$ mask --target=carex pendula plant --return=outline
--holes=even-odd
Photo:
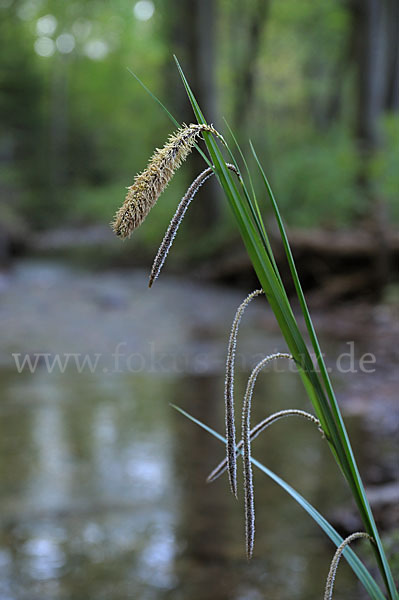
[[[112,223],[113,230],[120,238],[126,238],[142,223],[177,169],[195,147],[204,158],[206,167],[189,188],[181,201],[165,235],[154,262],[149,281],[150,288],[158,276],[188,207],[198,190],[211,175],[215,175],[233,212],[241,236],[259,281],[259,289],[249,295],[237,311],[229,340],[226,365],[225,394],[225,413],[226,439],[178,407],[180,412],[226,444],[226,459],[207,477],[210,482],[228,469],[231,491],[237,496],[236,463],[239,454],[243,457],[247,557],[252,556],[254,536],[254,498],[251,465],[255,465],[287,491],[321,527],[338,548],[330,567],[324,597],[330,600],[339,559],[344,556],[372,599],[398,600],[398,594],[375,521],[365,492],[346,429],[334,392],[302,289],[281,215],[267,178],[252,143],[250,149],[264,186],[266,199],[270,203],[281,237],[307,332],[306,336],[301,333],[276,262],[244,154],[230,130],[234,147],[244,164],[245,174],[241,172],[234,154],[222,135],[206,121],[177,59],[175,60],[197,122],[189,125],[180,125],[158,99],[135,77],[167,113],[177,128],[163,148],[156,150],[145,170],[136,177]],[[287,483],[251,456],[251,441],[275,421],[283,416],[301,416],[315,423],[322,433],[351,492],[364,527],[365,532],[356,532],[344,540],[325,518],[304,498]],[[274,314],[289,351],[267,356],[254,368],[249,378],[242,408],[242,441],[236,445],[234,405],[234,362],[239,322],[247,305],[255,296],[264,295]],[[251,401],[257,375],[269,362],[278,358],[284,358],[295,362],[298,374],[314,410],[315,416],[296,409],[276,412],[251,429],[250,420]],[[366,538],[372,547],[381,579],[379,584],[349,546],[350,541],[359,537]],[[201,137],[205,143],[206,153],[197,145]],[[312,350],[316,358],[315,363],[310,355]]]

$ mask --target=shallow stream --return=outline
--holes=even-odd
[[[211,486],[205,483],[206,475],[224,455],[223,445],[175,411],[169,403],[176,404],[223,433],[223,376],[226,344],[234,311],[244,296],[236,291],[164,277],[149,291],[144,272],[90,273],[56,263],[22,262],[0,280],[0,386],[0,600],[128,600],[262,600],[320,600],[334,548],[321,530],[286,493],[259,471],[255,473],[257,519],[254,557],[250,563],[245,559],[242,490],[237,503],[229,492],[226,474]],[[351,500],[325,443],[312,424],[293,417],[276,423],[253,443],[253,455],[293,485],[326,516]],[[271,323],[264,301],[257,298],[242,321],[238,352],[237,400],[241,398],[249,370],[260,356],[286,348]],[[253,423],[281,408],[310,408],[297,375],[281,367],[261,373],[255,389]],[[337,599],[364,598],[352,573],[343,561],[337,579]],[[365,459],[360,446],[365,434],[361,417],[350,417],[347,422],[361,465]],[[326,353],[335,353],[340,342],[323,339]]]

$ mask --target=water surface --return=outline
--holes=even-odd
[[[212,485],[204,483],[207,474],[223,456],[223,445],[170,408],[172,401],[218,430],[223,431],[223,376],[226,342],[233,314],[243,295],[224,289],[165,278],[149,293],[144,273],[84,273],[57,264],[33,262],[20,264],[3,280],[0,301],[2,336],[0,343],[1,381],[0,428],[0,600],[120,600],[130,598],[144,600],[259,600],[263,598],[309,600],[320,599],[334,548],[310,518],[279,487],[260,472],[255,473],[257,517],[255,555],[249,564],[245,558],[242,491],[238,502],[230,495],[226,475]],[[294,486],[326,515],[350,499],[325,444],[312,424],[293,418],[277,423],[253,443],[253,454]],[[273,328],[260,299],[248,311],[240,334],[237,397],[241,398],[250,366],[261,355],[285,348]],[[253,423],[278,409],[295,407],[311,410],[295,373],[270,371],[261,374],[255,390]],[[363,596],[349,568],[343,563],[337,581],[337,597],[354,600]],[[73,357],[64,370],[45,362],[58,354],[64,361],[66,354],[99,357],[95,368],[78,369]],[[33,372],[26,367],[19,374],[13,353],[21,360],[27,352],[33,361],[38,353],[43,354]],[[351,419],[348,423],[356,441],[363,435],[361,420]]]

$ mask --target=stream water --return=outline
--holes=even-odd
[[[164,277],[149,291],[144,273],[88,273],[61,264],[34,261],[20,263],[0,280],[0,386],[0,600],[167,600],[206,600],[320,600],[334,547],[314,522],[286,493],[259,471],[255,473],[256,535],[254,558],[248,563],[245,557],[242,490],[238,502],[230,495],[226,475],[210,486],[205,483],[206,475],[224,455],[223,445],[171,408],[172,402],[223,433],[223,377],[226,343],[234,313],[243,296],[236,291]],[[326,445],[312,424],[292,417],[275,424],[254,442],[252,454],[293,485],[326,516],[351,500]],[[284,348],[262,300],[257,299],[244,317],[239,335],[237,397],[241,398],[249,370],[260,356]],[[310,409],[297,375],[282,367],[261,373],[255,389],[253,423],[282,407]],[[337,598],[356,600],[364,597],[352,572],[342,560],[337,580]],[[348,426],[355,445],[365,434],[361,418],[348,418]],[[336,342],[328,339],[327,352],[336,352]]]

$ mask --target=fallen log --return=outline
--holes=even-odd
[[[320,229],[304,230],[292,229],[288,231],[288,236],[302,284],[313,304],[323,304],[358,297],[374,297],[381,292],[379,279],[375,271],[376,243],[374,233],[364,230],[339,230],[335,231]],[[246,285],[250,283],[257,283],[250,260],[243,248],[235,246],[228,249],[217,259],[200,269],[200,275],[207,278],[241,283]],[[394,230],[384,232],[384,243],[387,253],[389,279],[393,281],[398,274],[394,267],[399,257],[399,237]],[[289,293],[294,293],[283,246],[277,232],[272,232],[271,241],[283,280],[286,282]]]

